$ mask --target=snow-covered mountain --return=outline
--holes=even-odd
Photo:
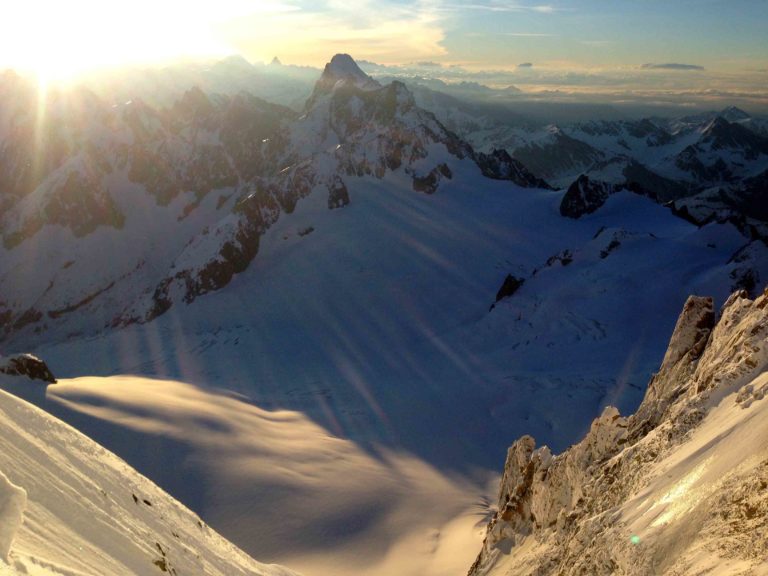
[[[298,201],[320,188],[325,189],[329,210],[349,204],[348,179],[370,176],[380,180],[389,172],[401,170],[411,179],[413,191],[431,194],[453,176],[447,158],[474,158],[487,176],[530,186],[545,185],[507,155],[479,155],[415,103],[409,91],[397,81],[383,87],[363,73],[348,55],[338,55],[327,65],[301,115],[246,94],[210,96],[194,87],[171,107],[158,110],[137,99],[110,108],[90,92],[49,94],[46,105],[29,112],[34,93],[18,78],[8,77],[3,95],[9,104],[0,120],[0,136],[4,143],[0,166],[5,181],[2,189],[3,289],[0,316],[6,335],[38,333],[54,327],[65,333],[90,333],[113,326],[149,321],[176,305],[220,288],[248,266],[259,251],[259,238],[283,215],[292,213]],[[32,265],[32,256],[46,259],[45,268]],[[113,258],[118,245],[121,258]]]
[[[502,121],[455,101],[417,92],[421,103],[434,112],[439,119],[480,151],[502,148],[524,164],[536,175],[559,187],[566,187],[582,174],[614,184],[633,183],[657,190],[658,197],[663,201],[673,200],[713,186],[734,184],[763,173],[768,167],[768,134],[765,120],[753,118],[743,111],[731,106],[719,112],[673,119],[649,118],[638,120],[622,120],[579,122],[558,126],[537,126],[518,118]]]
[[[196,515],[112,453],[49,414],[4,391],[0,391],[0,574],[12,576],[22,575],[59,576],[67,574],[112,575],[153,575],[290,576],[294,573],[282,567],[258,563],[222,537]],[[43,390],[43,383],[24,377],[0,374],[0,386]]]
[[[590,208],[575,218],[561,215],[564,198],[503,149],[477,151],[422,106],[401,82],[380,85],[364,75],[349,56],[338,55],[328,64],[300,112],[265,102],[245,92],[232,95],[192,89],[172,105],[158,106],[137,98],[115,106],[87,92],[50,95],[43,124],[27,104],[37,96],[18,84],[2,91],[16,107],[3,118],[2,174],[10,184],[2,189],[4,246],[0,247],[0,291],[3,352],[30,350],[46,359],[61,382],[35,401],[114,451],[253,556],[294,566],[308,574],[445,575],[472,562],[450,552],[479,546],[475,525],[489,511],[482,496],[511,435],[531,431],[558,450],[580,437],[593,416],[610,402],[629,412],[641,401],[642,386],[663,355],[676,313],[689,293],[709,293],[722,302],[735,287],[756,288],[768,278],[766,246],[731,221],[716,219],[697,225],[625,186],[598,186],[594,204],[585,185],[577,191]],[[302,534],[305,549],[292,544]]]
[[[652,377],[642,404],[634,414],[625,418],[613,407],[606,408],[582,441],[555,457],[546,446],[537,448],[534,438],[525,435],[510,447],[499,494],[498,509],[489,525],[483,548],[470,572],[470,576],[532,574],[658,575],[663,574],[766,574],[768,547],[768,400],[768,355],[765,350],[768,337],[768,290],[752,302],[743,291],[734,293],[716,314],[711,298],[691,297],[684,305],[659,371]]]

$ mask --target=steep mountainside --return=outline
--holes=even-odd
[[[350,203],[345,177],[382,176],[402,166],[412,179],[414,191],[432,193],[452,174],[445,162],[429,159],[433,145],[456,157],[472,156],[472,149],[443,128],[431,115],[417,107],[402,83],[381,86],[363,74],[349,56],[337,55],[327,67],[299,120],[292,111],[267,103],[245,93],[234,96],[211,96],[193,88],[170,108],[158,110],[136,99],[111,108],[88,92],[48,94],[39,106],[30,106],[37,96],[20,78],[6,77],[1,96],[5,103],[0,121],[2,191],[3,289],[0,316],[5,333],[40,332],[58,324],[71,333],[151,320],[179,301],[190,302],[199,295],[220,288],[245,269],[259,250],[259,238],[283,214],[292,212],[299,200],[320,186],[327,191],[330,210]],[[30,265],[34,257],[46,261],[45,268]]]
[[[281,567],[257,563],[209,527],[200,518],[117,457],[90,439],[43,411],[4,391],[0,391],[0,574],[47,576],[78,574],[124,576],[128,574],[155,575],[288,576],[295,573]],[[0,385],[25,387],[40,391],[44,384],[19,376],[0,375]]]
[[[678,321],[659,372],[652,377],[643,403],[631,417],[622,417],[614,407],[606,408],[582,441],[555,457],[546,446],[538,448],[530,435],[517,440],[509,450],[499,495],[498,510],[490,523],[484,546],[469,575],[624,574],[636,576],[663,574],[768,574],[768,490],[768,347],[768,290],[758,298],[750,301],[744,292],[734,293],[716,315],[711,298],[690,297]]]
[[[112,109],[88,92],[50,94],[40,107],[29,106],[35,95],[19,82],[3,88],[4,106],[0,115],[0,173],[5,178],[0,193],[3,209],[0,219],[3,239],[0,319],[5,335],[25,330],[41,332],[49,324],[66,324],[69,317],[90,318],[86,324],[68,331],[102,328],[125,321],[123,309],[161,282],[178,253],[211,223],[225,217],[256,174],[276,172],[278,150],[285,137],[284,123],[294,117],[293,112],[246,95],[210,98],[198,90],[191,90],[172,108],[158,111],[137,100]],[[263,143],[276,142],[271,149]]]

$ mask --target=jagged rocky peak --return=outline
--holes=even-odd
[[[538,178],[527,169],[521,162],[514,158],[512,158],[506,150],[501,150],[495,149],[489,154],[480,152],[475,155],[475,159],[483,174],[486,177],[499,180],[509,180],[522,187],[552,189],[544,180]]]
[[[730,106],[723,109],[718,115],[721,116],[730,122],[734,122],[746,120],[750,119],[751,117],[748,113],[741,109],[735,106]]]
[[[733,293],[716,316],[712,298],[690,297],[683,308],[659,371],[652,379],[645,398],[636,414],[624,419],[614,407],[606,407],[582,441],[554,457],[546,447],[537,448],[533,437],[523,436],[510,447],[499,492],[498,510],[490,522],[481,553],[469,571],[469,576],[577,574],[610,575],[745,574],[764,564],[768,543],[763,537],[768,522],[768,375],[768,289],[753,302],[744,291]]]
[[[732,123],[722,116],[716,115],[703,129],[702,133],[706,136],[707,135],[722,133],[727,130]]]
[[[587,175],[583,174],[570,185],[560,204],[560,212],[563,216],[577,219],[584,215],[592,213],[598,209],[605,203],[609,196],[615,193],[620,188],[615,185],[605,182],[590,179]]]
[[[634,416],[636,435],[642,434],[658,425],[671,404],[687,391],[694,370],[708,343],[716,322],[713,299],[709,297],[690,296],[686,302],[677,322],[659,371],[650,381],[644,400]]]
[[[326,66],[316,86],[316,90],[330,91],[340,85],[351,85],[364,90],[370,90],[380,88],[380,84],[362,71],[352,57],[347,54],[336,54]]]
[[[747,159],[754,159],[760,154],[768,154],[768,140],[753,132],[739,123],[730,121],[721,116],[716,116],[704,129],[702,142],[709,142],[714,150],[727,149],[744,149],[748,152]]]
[[[213,112],[214,107],[210,99],[200,87],[194,86],[185,92],[179,100],[174,103],[174,111],[185,119],[201,118],[207,116]]]
[[[667,372],[677,365],[687,356],[691,359],[699,358],[703,351],[709,336],[715,324],[714,303],[711,297],[690,296],[686,302],[677,322],[660,369],[660,373]]]

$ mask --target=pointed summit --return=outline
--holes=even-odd
[[[270,64],[270,66],[282,66],[282,63],[276,55],[271,61]]]
[[[730,122],[735,122],[740,121],[747,120],[751,118],[749,114],[741,109],[735,106],[730,106],[723,109],[718,115],[722,117]]]
[[[336,54],[326,66],[320,79],[317,87],[326,90],[330,90],[340,83],[351,84],[363,90],[370,90],[380,88],[381,85],[362,71],[352,57],[347,54]]]

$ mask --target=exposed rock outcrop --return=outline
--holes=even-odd
[[[532,188],[551,189],[548,183],[532,174],[520,161],[511,157],[506,150],[500,150],[494,149],[490,154],[480,153],[476,154],[475,160],[485,177],[500,180],[509,180],[522,187],[527,188]]]
[[[412,176],[413,190],[433,194],[443,181],[453,178],[451,168],[442,161],[425,173],[413,166],[427,159],[432,145],[442,145],[450,155],[459,158],[472,157],[472,149],[438,122],[433,115],[417,107],[411,94],[404,84],[396,81],[384,86],[365,75],[348,55],[335,55],[327,66],[306,106],[306,114],[288,127],[275,141],[265,143],[263,156],[279,158],[285,166],[275,174],[267,174],[253,179],[246,194],[234,205],[233,213],[193,239],[173,263],[174,273],[160,281],[150,296],[115,318],[116,325],[153,320],[179,301],[190,303],[199,296],[227,285],[234,275],[245,270],[258,253],[260,237],[284,214],[292,214],[298,202],[320,187],[328,190],[328,209],[340,208],[350,203],[350,197],[345,178],[370,176],[381,179],[390,171],[402,168]],[[324,148],[329,141],[338,143],[330,148]]]
[[[561,202],[560,207],[560,211],[561,215],[572,218],[577,219],[584,215],[592,213],[601,207],[607,200],[609,196],[617,192],[621,188],[609,183],[592,180],[587,176],[582,174],[568,189]]]
[[[56,379],[44,361],[37,357],[31,354],[18,354],[8,357],[0,357],[0,373],[16,376],[26,376],[32,380],[40,380],[47,383],[57,383]]]
[[[524,283],[525,279],[516,277],[509,273],[505,278],[501,286],[497,292],[494,304],[491,305],[490,310],[494,309],[495,304],[506,298],[510,297],[516,293]]]
[[[690,297],[678,321],[659,371],[652,379],[644,400],[635,414],[624,419],[614,407],[607,407],[583,440],[554,458],[546,447],[538,448],[528,435],[515,442],[509,450],[500,489],[498,509],[490,523],[482,551],[469,572],[470,576],[575,574],[648,576],[657,574],[726,573],[725,562],[729,558],[746,570],[764,564],[765,544],[751,550],[748,542],[763,542],[768,532],[768,519],[758,511],[768,509],[768,426],[755,424],[756,413],[745,412],[768,393],[768,290],[752,302],[743,291],[732,294],[716,318],[712,298]],[[718,509],[714,510],[704,501],[717,495]],[[709,568],[700,572],[691,572],[693,565]],[[717,459],[734,461],[719,464]]]
[[[421,192],[427,194],[433,194],[438,188],[443,179],[452,179],[452,173],[449,167],[445,163],[441,163],[424,176],[413,176],[413,187],[414,191]]]

